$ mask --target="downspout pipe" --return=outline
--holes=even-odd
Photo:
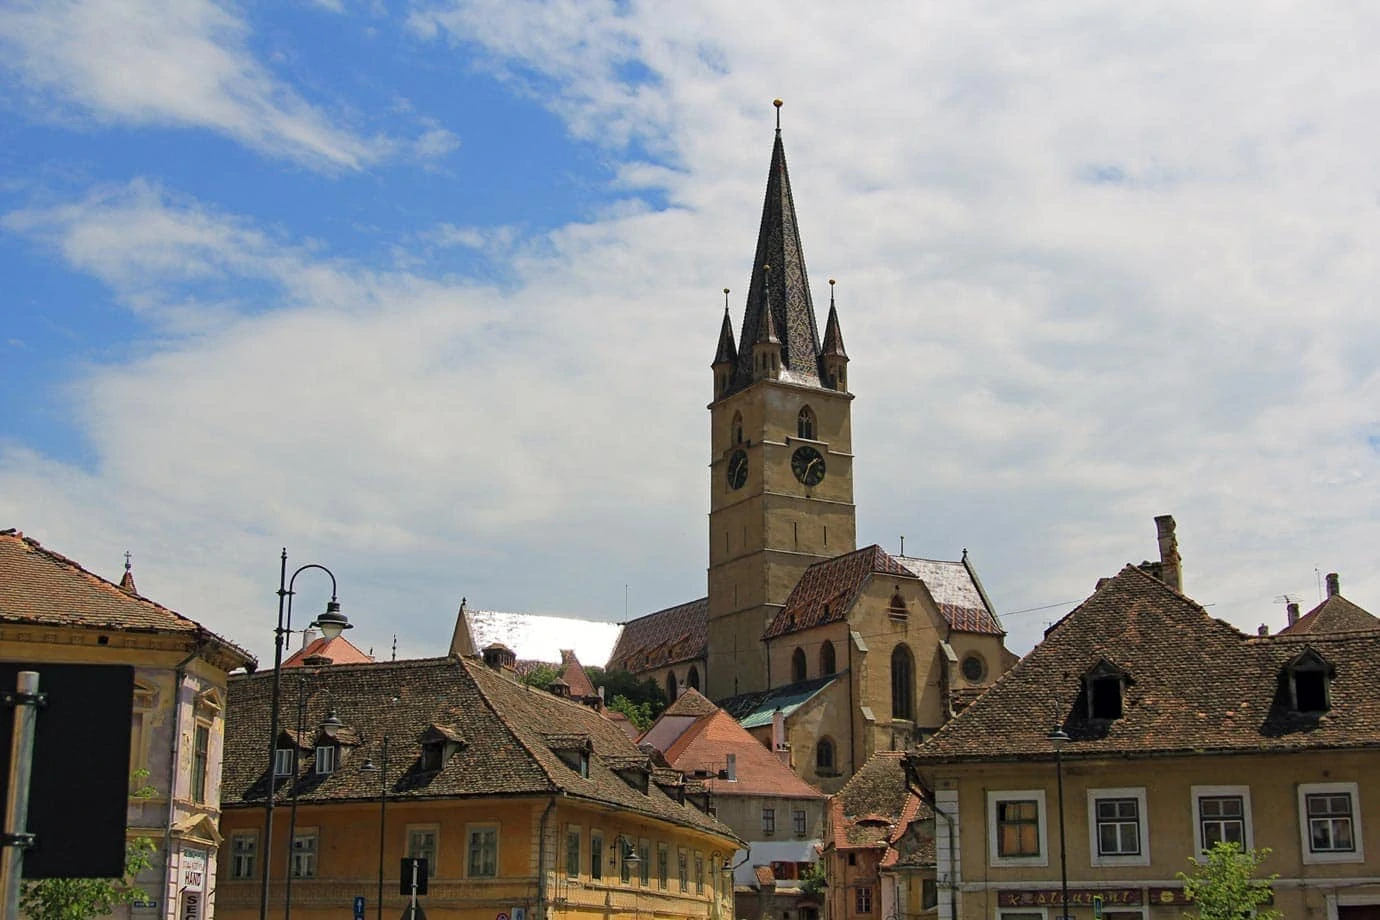
[[[168,893],[174,888],[175,882],[172,876],[173,861],[172,844],[172,829],[175,817],[175,797],[177,777],[177,766],[180,756],[181,728],[180,705],[183,686],[187,675],[186,666],[201,654],[206,644],[204,639],[198,639],[190,653],[174,666],[175,677],[173,698],[172,743],[170,748],[168,805],[164,836],[164,870],[163,889],[165,902],[163,914],[167,919],[176,915],[177,905],[168,903]],[[193,706],[193,727],[195,724],[195,712]]]
[[[907,790],[919,796],[931,809],[936,815],[942,817],[946,823],[949,855],[949,903],[951,920],[958,920],[956,897],[957,866],[955,862],[956,844],[956,830],[953,816],[938,807],[935,795],[920,779],[918,774],[908,760],[903,762]]]
[[[556,806],[557,799],[553,796],[549,801],[541,817],[539,829],[538,850],[538,870],[535,920],[547,920],[546,857],[547,849],[546,845],[548,825],[551,814]]]

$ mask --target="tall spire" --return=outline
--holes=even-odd
[[[734,342],[734,338],[728,303],[729,288],[724,288],[725,302],[724,313],[718,345],[713,365],[718,366],[722,364],[730,365],[736,363],[738,352]]]
[[[822,349],[822,355],[836,357],[847,358],[842,338],[835,302],[834,293],[835,279],[830,278],[829,282],[830,288],[830,305]]]
[[[752,346],[764,327],[770,326],[781,341],[781,377],[796,383],[820,386],[820,343],[805,265],[779,124],[781,100],[776,100],[778,124],[776,132],[743,323],[732,389],[737,390],[749,385],[754,380]],[[763,268],[771,265],[771,284],[767,284]]]

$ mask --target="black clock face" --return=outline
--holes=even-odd
[[[741,488],[746,482],[748,474],[748,457],[744,450],[739,449],[734,452],[730,458],[727,467],[727,481],[730,488],[735,490]]]
[[[824,459],[816,448],[808,446],[803,446],[796,449],[792,456],[792,470],[796,478],[802,483],[808,486],[814,486],[823,480],[826,471]]]

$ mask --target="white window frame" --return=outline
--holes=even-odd
[[[987,792],[987,823],[989,850],[989,865],[993,867],[1044,867],[1049,865],[1048,826],[1048,813],[1045,790],[1041,789],[991,791]],[[1006,857],[999,854],[998,804],[1006,802],[1035,800],[1037,807],[1038,832],[1040,853],[1035,856]]]
[[[563,842],[563,858],[566,865],[565,872],[565,878],[576,879],[580,878],[585,868],[585,853],[583,827],[578,824],[566,824]],[[570,844],[573,833],[575,839],[576,847],[574,864],[571,865],[570,854]]]
[[[1329,782],[1325,783],[1306,783],[1298,785],[1298,807],[1301,841],[1303,864],[1365,863],[1364,842],[1358,784],[1354,782]],[[1352,837],[1356,848],[1350,852],[1314,852],[1311,848],[1311,831],[1307,809],[1307,796],[1320,794],[1347,794],[1350,798],[1351,807]]]
[[[1195,785],[1190,788],[1192,803],[1194,846],[1199,853],[1207,852],[1202,835],[1202,824],[1200,810],[1200,799],[1207,797],[1239,796],[1242,800],[1244,833],[1244,849],[1254,849],[1252,810],[1250,787],[1245,785]]]
[[[1089,841],[1092,866],[1147,866],[1151,865],[1148,819],[1149,812],[1147,807],[1145,787],[1091,788],[1087,792]],[[1136,799],[1138,810],[1137,822],[1141,853],[1137,855],[1101,855],[1097,806],[1098,801],[1109,799]]]
[[[248,830],[233,832],[230,839],[231,878],[235,880],[255,879],[259,861],[258,842],[260,833],[256,830]],[[241,840],[249,840],[251,845],[247,853],[240,849],[239,844]],[[247,873],[243,870],[246,856],[249,864]]]
[[[293,748],[275,747],[273,774],[275,778],[287,777],[293,775],[294,753]]]
[[[314,771],[316,775],[330,775],[336,770],[337,750],[336,745],[318,745],[315,750]]]
[[[465,825],[464,877],[468,879],[475,879],[500,878],[502,870],[501,863],[501,827],[498,823],[490,822],[470,823]],[[473,835],[478,832],[492,831],[494,835],[493,859],[494,871],[492,875],[478,874],[471,874],[471,853],[473,846]]]
[[[309,879],[318,877],[320,870],[320,838],[319,829],[297,827],[292,843],[291,876],[296,879]],[[297,840],[310,841],[310,846],[298,847]]]
[[[433,840],[433,853],[428,859],[428,878],[435,878],[437,874],[437,865],[439,861],[440,841],[439,824],[431,823],[418,823],[405,825],[405,842],[409,858],[417,858],[419,855],[413,845],[413,835],[419,833],[431,833]]]

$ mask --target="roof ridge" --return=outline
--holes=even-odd
[[[472,667],[482,667],[488,672],[487,676],[499,679],[506,679],[506,677],[474,659],[457,658],[456,661],[474,684],[481,698],[490,711],[545,778],[549,786],[555,791],[565,788],[555,778],[544,762],[522,736],[522,733],[513,726],[500,708],[496,706],[482,680],[475,677]],[[547,694],[554,701],[562,698]],[[516,686],[527,687],[515,681]]]

